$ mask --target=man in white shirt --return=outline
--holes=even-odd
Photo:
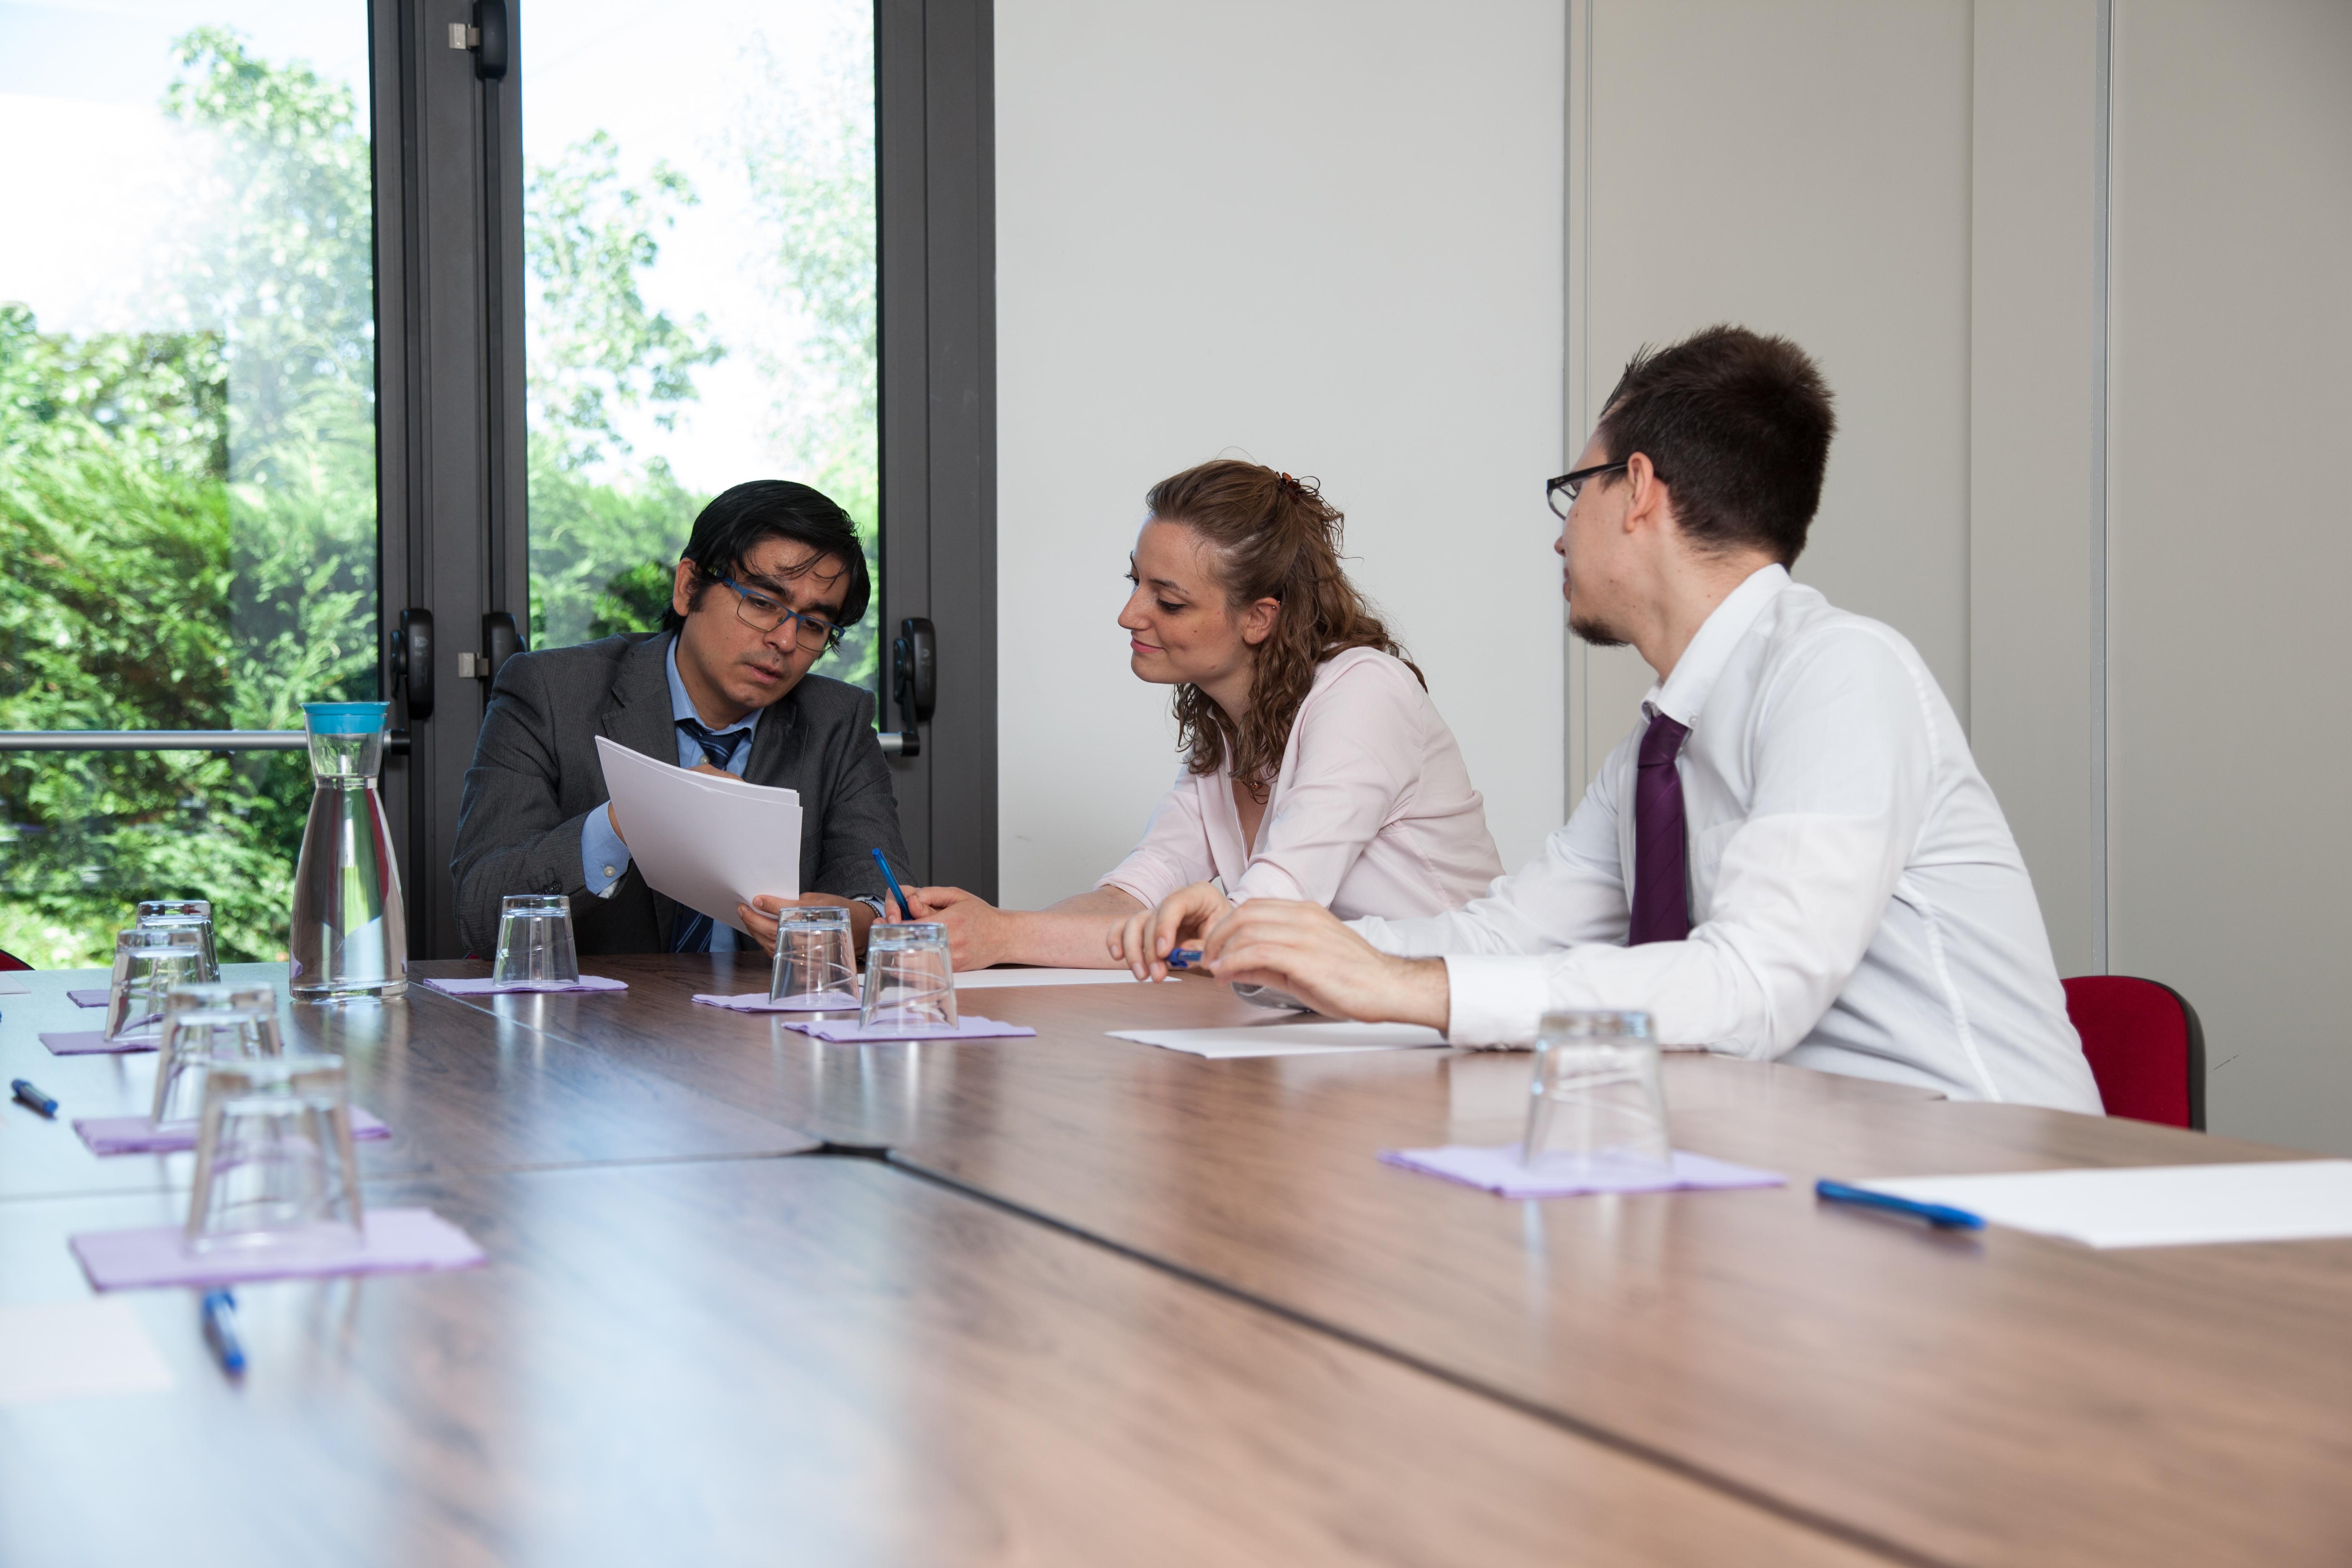
[[[1633,644],[1658,676],[1634,731],[1610,754],[1575,812],[1533,862],[1463,909],[1421,920],[1339,921],[1314,904],[1252,900],[1209,929],[1203,961],[1220,979],[1280,986],[1334,1016],[1426,1024],[1466,1047],[1531,1043],[1544,1013],[1574,1008],[1643,1009],[1663,1044],[1927,1086],[1959,1099],[2031,1103],[2097,1113],[2101,1101],[2072,1026],[2027,869],[1951,708],[1910,643],[1887,626],[1842,611],[1788,576],[1817,506],[1834,418],[1818,369],[1788,341],[1723,326],[1632,361],[1574,472],[1552,482],[1573,632],[1598,645]]]

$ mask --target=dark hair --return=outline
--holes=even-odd
[[[1153,517],[1194,529],[1212,547],[1229,604],[1237,607],[1272,597],[1282,605],[1269,637],[1255,648],[1248,712],[1239,726],[1206,694],[1189,682],[1177,686],[1173,706],[1192,774],[1213,773],[1231,751],[1234,776],[1261,795],[1277,772],[1293,722],[1322,662],[1350,647],[1370,647],[1402,660],[1422,678],[1365,599],[1348,580],[1340,563],[1343,515],[1308,481],[1245,460],[1218,459],[1184,470],[1152,486],[1145,499]]]
[[[1597,432],[1612,461],[1642,452],[1671,490],[1675,516],[1683,532],[1703,548],[1760,547],[1787,565],[1800,555],[1819,502],[1835,420],[1830,393],[1814,362],[1790,340],[1726,324],[1709,327],[1664,350],[1645,346],[1633,357],[1604,406]]]
[[[736,575],[746,554],[770,538],[782,538],[818,551],[809,565],[831,556],[843,562],[850,578],[838,621],[845,627],[860,621],[871,597],[871,584],[863,547],[851,519],[840,507],[815,489],[790,480],[756,480],[732,486],[710,501],[698,517],[681,558],[695,568],[696,579],[688,602],[693,609],[716,578]],[[673,632],[684,624],[672,601],[663,611],[662,628]]]

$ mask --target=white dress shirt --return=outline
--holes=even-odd
[[[1647,695],[1642,723],[1607,758],[1577,809],[1533,862],[1464,909],[1425,920],[1358,921],[1372,944],[1394,954],[1445,957],[1451,993],[1450,1039],[1465,1046],[1532,1041],[1543,1013],[1588,1007],[1646,1010],[1661,1043],[1932,1087],[1956,1099],[2021,1102],[2097,1113],[2102,1103],[2074,1030],[2026,868],[1951,708],[1912,645],[1887,626],[1838,610],[1777,564],[1751,574],[1706,621],[1669,678]],[[1685,797],[1692,932],[1686,941],[1627,947],[1636,759],[1642,734],[1656,711],[1690,729],[1676,763]]]
[[[1342,917],[1426,915],[1458,906],[1485,889],[1503,868],[1453,734],[1411,670],[1398,659],[1374,649],[1346,649],[1322,663],[1292,725],[1255,845],[1245,847],[1232,787],[1231,759],[1206,776],[1182,772],[1155,811],[1142,843],[1097,885],[1120,888],[1149,906],[1190,884],[1218,878],[1234,902],[1258,896],[1308,900],[1328,906]]]

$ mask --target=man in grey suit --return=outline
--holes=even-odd
[[[872,589],[862,550],[847,514],[815,489],[772,479],[737,485],[713,500],[698,517],[676,574],[664,630],[509,658],[499,670],[467,777],[452,866],[459,935],[475,954],[494,952],[501,898],[517,892],[570,894],[582,953],[728,951],[744,943],[734,930],[651,890],[631,861],[621,822],[614,820],[594,745],[597,734],[661,761],[798,791],[803,811],[799,899],[765,896],[735,912],[760,944],[772,951],[777,910],[788,903],[847,907],[860,948],[887,892],[871,851],[880,847],[902,877],[908,871],[889,773],[872,727],[870,693],[808,671],[865,613]]]

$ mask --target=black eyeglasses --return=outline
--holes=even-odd
[[[1558,516],[1565,520],[1585,481],[1597,475],[1628,468],[1629,459],[1590,467],[1554,478],[1548,481],[1546,490],[1548,502]]]
[[[809,652],[826,651],[838,646],[844,630],[813,615],[794,610],[746,587],[729,577],[719,576],[714,580],[739,595],[738,616],[742,622],[762,632],[772,632],[788,621],[793,624],[797,645]]]

